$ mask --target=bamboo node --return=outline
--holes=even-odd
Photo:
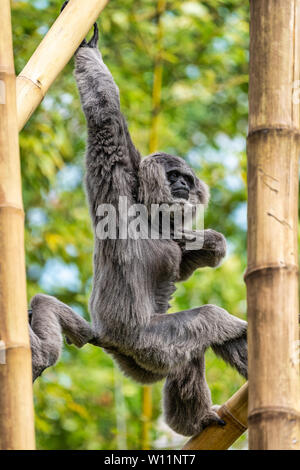
[[[225,404],[220,408],[219,413],[221,417],[226,419],[231,421],[232,424],[242,433],[244,433],[247,429],[247,425],[246,425],[240,421],[237,417],[232,414]]]
[[[247,268],[247,269],[244,275],[244,281],[247,282],[248,280],[253,274],[260,273],[264,275],[273,271],[284,270],[288,271],[289,272],[293,272],[298,273],[298,266],[294,264],[288,264],[281,262],[283,263],[278,263],[263,265],[259,265],[252,268]]]
[[[264,135],[277,134],[277,133],[281,135],[292,135],[296,137],[300,137],[300,133],[299,128],[292,126],[283,125],[279,124],[275,124],[275,125],[266,126],[262,126],[256,127],[249,131],[247,138],[247,140],[252,138],[253,136],[255,139],[255,136],[263,134]]]
[[[0,340],[0,365],[5,365],[7,364],[6,357],[7,359],[7,354],[10,350],[14,350],[19,349],[27,351],[31,351],[29,343],[28,344],[24,343],[12,343],[8,344],[4,342],[6,341]]]
[[[20,213],[23,218],[25,217],[25,213],[23,207],[8,203],[4,203],[6,204],[0,204],[0,211],[2,210],[9,209],[13,210],[15,212]]]
[[[28,80],[29,81],[36,87],[40,90],[43,97],[45,96],[43,90],[42,83],[37,79],[33,79],[23,74],[19,74],[17,78],[17,80],[22,79]]]
[[[0,74],[16,75],[15,74],[14,66],[12,65],[7,65],[3,64],[1,65],[0,66]]]
[[[16,349],[20,349],[31,350],[29,344],[25,343],[13,343],[15,342],[7,343],[3,342],[5,341],[0,340],[0,355],[2,351],[8,352],[9,350]],[[0,357],[1,359],[1,354]],[[0,362],[1,364],[1,360]]]
[[[279,417],[285,417],[290,420],[300,420],[300,412],[297,410],[292,408],[280,406],[274,406],[270,407],[255,408],[248,416],[248,420],[250,424],[256,423],[260,421],[262,417],[266,420],[270,420]]]

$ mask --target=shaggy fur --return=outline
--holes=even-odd
[[[103,347],[115,360],[126,375],[141,383],[148,384],[166,378],[164,390],[164,409],[166,421],[177,432],[186,435],[196,434],[210,423],[224,424],[212,408],[210,392],[205,379],[205,350],[210,347],[246,377],[247,373],[247,360],[246,323],[214,305],[208,305],[172,314],[167,314],[169,300],[175,289],[175,282],[186,279],[200,266],[217,266],[225,254],[226,246],[224,236],[212,230],[204,230],[204,247],[200,250],[186,252],[183,244],[173,240],[129,239],[99,240],[95,235],[93,287],[89,305],[92,319],[91,325],[54,297],[39,294],[31,300],[32,318],[30,327],[34,380],[45,368],[54,364],[60,355],[63,332],[70,342],[81,348],[87,342]],[[170,182],[166,176],[169,169],[176,168],[181,175],[187,175],[190,182],[188,201],[180,199],[181,204],[208,203],[208,191],[206,185],[200,181],[182,159],[161,153],[151,155],[141,161],[140,155],[132,143],[125,120],[120,111],[119,91],[97,48],[97,27],[90,43],[84,42],[77,51],[75,75],[88,128],[88,138],[86,158],[86,188],[94,231],[98,222],[97,207],[102,203],[111,203],[118,209],[118,196],[127,196],[129,205],[136,203],[172,203],[177,200],[173,196]]]

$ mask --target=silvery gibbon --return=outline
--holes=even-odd
[[[212,406],[210,392],[205,377],[205,351],[209,348],[247,377],[247,323],[215,305],[207,305],[171,314],[167,313],[170,298],[175,290],[175,282],[186,280],[197,268],[217,266],[225,255],[226,243],[223,235],[211,229],[203,231],[204,239],[202,248],[188,251],[180,239],[135,239],[100,239],[95,235],[98,221],[97,208],[102,204],[114,205],[118,218],[118,202],[120,196],[127,198],[128,204],[172,204],[176,202],[182,205],[208,204],[209,190],[182,158],[158,152],[142,159],[131,139],[126,122],[120,110],[119,91],[97,47],[98,29],[95,24],[93,37],[89,42],[83,41],[75,55],[75,75],[88,128],[85,184],[95,236],[94,242],[93,285],[89,306],[92,320],[91,325],[66,305],[53,297],[42,294],[35,295],[31,301],[30,332],[34,381],[47,368],[58,360],[62,346],[62,334],[66,335],[68,342],[80,347],[88,343],[101,347],[111,355],[125,374],[141,384],[149,384],[165,379],[164,392],[164,413],[166,421],[174,431],[187,436],[196,434],[211,423],[225,425]]]

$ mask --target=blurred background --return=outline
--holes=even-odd
[[[245,319],[246,307],[243,275],[246,264],[246,141],[248,101],[248,5],[241,1],[114,0],[106,7],[98,23],[101,31],[100,45],[104,58],[120,88],[122,109],[127,119],[134,142],[144,155],[156,149],[184,157],[211,189],[211,201],[205,217],[205,225],[223,233],[228,242],[228,253],[221,267],[214,270],[207,268],[197,272],[187,282],[179,284],[172,305],[172,311],[187,309],[207,303],[214,303]],[[73,75],[73,60],[71,60],[20,135],[24,203],[26,212],[26,239],[28,300],[38,291],[54,295],[88,319],[88,299],[91,287],[93,238],[83,186],[86,128]],[[110,358],[99,349],[89,346],[79,350],[72,346],[65,346],[61,360],[55,367],[48,369],[34,385],[37,443],[38,449],[140,449],[146,446],[155,449],[180,448],[186,439],[173,433],[163,422],[161,411],[161,383],[152,387],[152,400],[142,387],[123,377]],[[12,15],[16,74],[20,72],[59,13],[62,0],[21,0],[12,2]],[[207,377],[214,403],[222,404],[245,382],[236,372],[208,351],[207,356]],[[246,435],[235,446],[246,448]]]

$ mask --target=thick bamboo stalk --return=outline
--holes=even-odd
[[[195,436],[188,441],[183,448],[183,450],[225,450],[229,448],[247,429],[248,397],[248,383],[246,383],[219,409],[218,413],[222,419],[226,422],[226,426],[222,427],[216,425],[212,425],[204,429],[199,435]]]
[[[10,0],[1,0],[0,56],[0,337],[1,341],[0,362],[0,449],[34,449],[34,434],[31,359],[28,330],[24,250],[24,215],[22,201],[17,122],[16,115],[16,81],[13,58],[10,9]]]
[[[299,107],[293,101],[293,84],[299,79],[300,13],[300,0],[251,0],[250,53],[250,105],[248,147],[248,268],[246,274],[249,328],[249,449],[300,449],[300,396],[299,365],[294,351],[298,340],[298,271],[297,248],[298,204]]]
[[[108,0],[90,0],[86,1],[78,0],[70,0],[70,2],[59,16],[38,47],[20,74],[17,79],[17,109],[19,130],[21,130],[42,100],[51,85],[57,76],[68,62],[95,21],[108,2]]]

